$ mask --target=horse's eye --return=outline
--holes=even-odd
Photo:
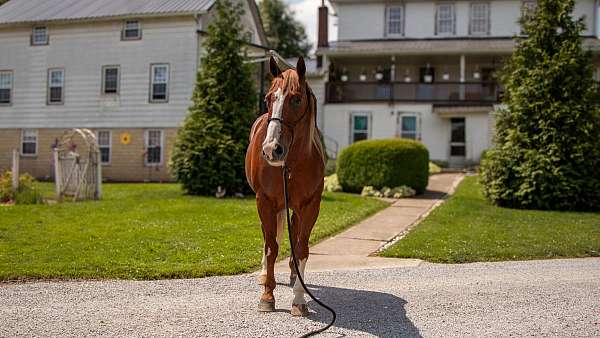
[[[295,106],[299,106],[301,102],[301,98],[298,96],[293,96],[291,100],[291,103]]]

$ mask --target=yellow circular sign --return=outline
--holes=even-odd
[[[131,140],[131,135],[128,133],[122,133],[120,136],[120,140],[122,144],[126,145],[130,144]]]

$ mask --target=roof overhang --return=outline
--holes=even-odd
[[[359,40],[330,42],[329,46],[324,48],[320,48],[316,51],[316,55],[337,56],[381,56],[404,55],[458,55],[462,54],[469,55],[507,55],[511,54],[515,46],[515,40],[511,37],[487,37],[483,38],[438,38],[416,39],[383,39]],[[595,37],[584,37],[584,47],[594,52],[600,52],[600,40]]]

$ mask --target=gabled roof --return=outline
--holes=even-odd
[[[137,17],[194,14],[207,12],[216,0],[12,0],[0,7],[0,25],[26,23],[57,21],[84,20],[119,17]]]

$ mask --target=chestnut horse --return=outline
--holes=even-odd
[[[259,311],[268,312],[275,310],[275,301],[273,293],[276,283],[274,276],[274,266],[283,234],[286,215],[283,185],[283,165],[289,168],[288,177],[289,208],[293,211],[292,222],[292,243],[296,256],[300,273],[303,277],[306,264],[309,254],[308,244],[310,235],[319,213],[324,181],[324,153],[320,139],[320,133],[316,126],[316,99],[308,85],[305,78],[306,67],[303,58],[299,58],[295,71],[291,69],[282,72],[273,57],[270,57],[270,69],[273,79],[265,100],[268,105],[268,112],[257,119],[251,128],[250,141],[245,160],[247,180],[256,194],[257,208],[262,224],[264,247],[261,273],[259,277],[259,283],[264,285],[264,290],[259,303]],[[290,279],[293,284],[294,299],[290,313],[295,316],[306,316],[308,312],[303,288],[295,274],[290,257],[291,274]]]

